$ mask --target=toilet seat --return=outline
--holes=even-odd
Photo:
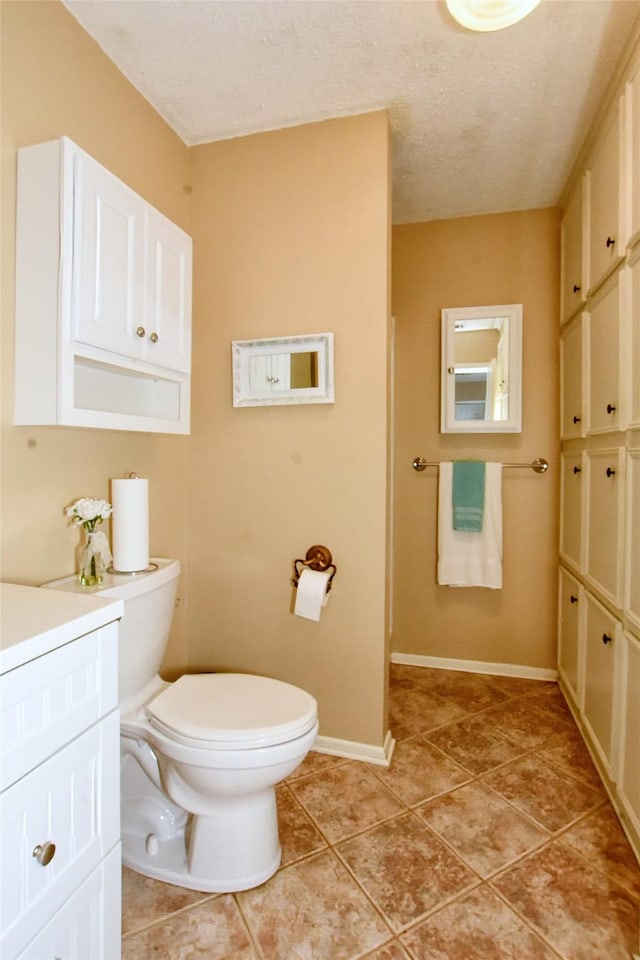
[[[145,712],[150,724],[171,740],[201,749],[224,750],[250,749],[286,743],[306,734],[317,722],[317,705],[315,699],[305,691],[279,680],[246,674],[219,673],[209,674],[185,675],[167,687],[146,705]]]

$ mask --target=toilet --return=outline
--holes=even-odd
[[[43,585],[48,588],[92,593],[124,601],[124,615],[119,624],[119,704],[121,719],[121,820],[123,864],[142,874],[176,885],[207,892],[232,892],[252,888],[266,881],[277,869],[281,859],[274,785],[294,771],[315,743],[318,729],[317,703],[309,693],[285,682],[256,675],[236,673],[188,674],[169,684],[159,674],[170,630],[181,564],[176,560],[153,558],[151,571],[132,575],[107,573],[100,587],[81,587],[74,576]]]

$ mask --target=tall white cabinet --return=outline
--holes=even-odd
[[[562,291],[560,344],[562,449],[559,614],[559,678],[628,834],[640,857],[640,50],[636,44],[621,83],[597,128],[567,196],[562,222]]]
[[[167,433],[189,433],[190,417],[192,254],[191,238],[169,220],[66,137],[18,150],[16,264],[16,366],[14,419],[16,424],[55,424]]]
[[[5,960],[119,960],[121,935],[121,885],[119,761],[119,715],[117,707],[117,620],[122,614],[122,602],[4,583],[0,585],[0,851],[0,956]]]

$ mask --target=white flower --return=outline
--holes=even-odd
[[[74,523],[78,525],[82,525],[91,532],[94,530],[96,524],[101,523],[111,515],[112,511],[111,504],[104,500],[89,498],[84,497],[79,499],[65,509],[65,514]]]

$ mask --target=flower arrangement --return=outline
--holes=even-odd
[[[77,500],[65,509],[65,514],[73,524],[83,527],[86,531],[86,542],[82,547],[80,559],[78,580],[84,586],[96,586],[102,582],[105,567],[112,560],[107,537],[95,528],[112,514],[112,505],[105,500],[84,497]]]

